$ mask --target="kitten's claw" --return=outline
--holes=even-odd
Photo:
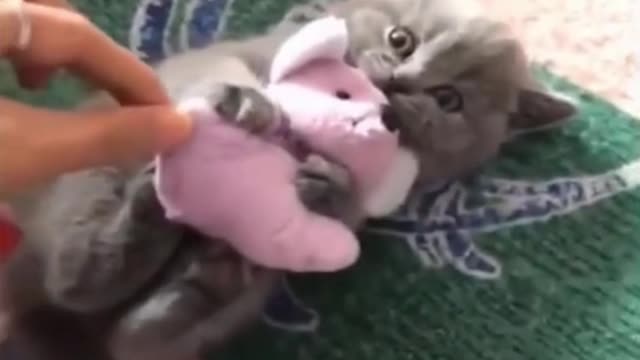
[[[220,115],[230,122],[252,133],[258,134],[263,133],[272,127],[279,117],[279,109],[269,99],[256,89],[249,87],[245,87],[225,84],[221,84],[212,88],[208,96],[209,103]]]

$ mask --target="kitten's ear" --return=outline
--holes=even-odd
[[[521,89],[518,94],[516,112],[510,114],[510,130],[515,135],[525,132],[536,131],[558,126],[562,125],[576,114],[577,110],[576,106],[566,98],[556,94],[543,90]]]

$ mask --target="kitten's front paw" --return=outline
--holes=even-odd
[[[300,165],[296,179],[296,184],[298,195],[307,208],[313,211],[332,218],[340,220],[349,226],[356,226],[361,219],[361,213],[359,209],[358,199],[352,186],[350,175],[346,168],[338,164],[332,163],[321,157],[316,155],[312,155],[305,162]]]
[[[294,24],[304,24],[321,17],[326,15],[328,12],[326,5],[326,0],[325,2],[317,1],[312,1],[312,2],[300,5],[293,6],[285,15],[283,18],[283,22],[290,22]]]
[[[321,156],[312,154],[299,166],[299,172],[313,178],[320,179],[324,178],[330,181],[334,187],[347,191],[351,186],[351,180],[350,175],[347,169],[339,164],[333,163]]]
[[[220,84],[213,87],[207,97],[210,104],[223,118],[239,127],[252,133],[259,134],[273,128],[280,116],[279,108],[273,104],[270,100],[259,91],[253,88],[226,84]]]

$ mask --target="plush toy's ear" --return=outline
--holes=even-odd
[[[342,60],[346,54],[348,46],[348,39],[347,26],[344,20],[333,17],[325,17],[309,23],[287,40],[280,48],[274,58],[271,69],[270,78],[271,82],[277,82],[312,61],[320,59],[331,59]]]

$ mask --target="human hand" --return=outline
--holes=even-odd
[[[0,100],[0,198],[53,178],[62,173],[93,166],[114,165],[150,158],[155,153],[182,142],[190,132],[190,122],[186,116],[178,113],[169,104],[168,96],[150,68],[99,30],[84,17],[66,8],[67,2],[60,0],[42,0],[23,3],[24,14],[31,24],[30,40],[22,49],[18,43],[22,27],[16,12],[2,4],[8,0],[0,0],[0,56],[6,57],[19,69],[42,69],[45,74],[54,69],[66,69],[106,89],[123,104],[136,106],[100,111],[61,112],[35,108],[8,100]]]
[[[157,152],[177,144],[185,138],[190,127],[186,117],[174,111],[172,107],[158,106],[127,107],[114,110],[90,110],[71,112],[38,109],[11,101],[0,99],[0,199],[10,194],[26,190],[30,187],[52,179],[60,174],[90,167],[108,165],[122,165],[147,160]]]

